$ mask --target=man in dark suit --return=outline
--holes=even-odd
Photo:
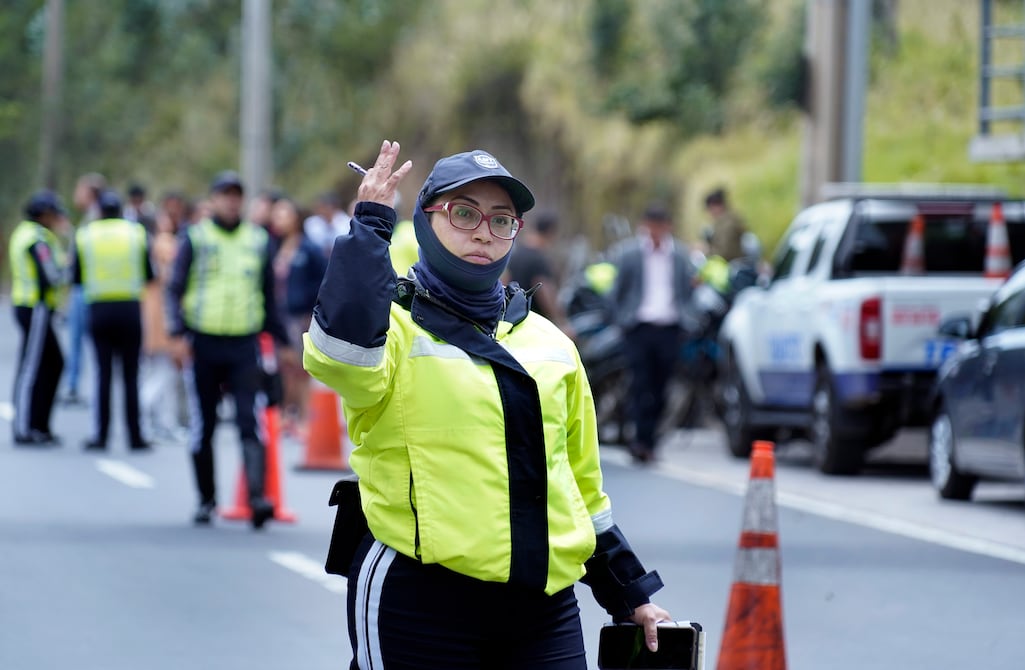
[[[622,243],[614,252],[614,262],[617,268],[616,279],[611,295],[618,325],[623,329],[632,372],[630,412],[636,433],[629,449],[636,462],[645,463],[654,460],[656,427],[664,408],[666,385],[676,365],[684,330],[695,272],[685,245],[673,237],[673,222],[668,210],[658,205],[651,205],[646,209],[635,237]]]

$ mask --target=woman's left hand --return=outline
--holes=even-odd
[[[658,648],[658,637],[657,624],[660,622],[669,622],[673,621],[668,611],[652,603],[647,603],[636,608],[630,618],[632,622],[644,628],[646,645],[652,652],[656,652]]]

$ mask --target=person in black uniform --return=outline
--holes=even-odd
[[[144,439],[140,430],[138,376],[142,337],[141,310],[140,301],[144,287],[154,280],[147,233],[143,225],[122,218],[122,202],[114,191],[103,191],[98,198],[100,218],[77,231],[72,258],[72,282],[82,286],[88,309],[89,333],[94,345],[98,369],[94,436],[84,444],[86,449],[104,450],[107,446],[110,417],[110,391],[114,357],[119,360],[123,374],[125,418],[130,448],[134,450],[145,450],[150,446]]]
[[[298,360],[275,305],[274,284],[269,235],[265,229],[242,219],[243,185],[236,172],[219,173],[211,185],[212,216],[186,228],[181,236],[179,249],[167,289],[168,332],[172,339],[172,354],[183,367],[190,399],[193,466],[200,500],[193,522],[202,525],[210,524],[217,505],[212,444],[222,386],[228,387],[235,401],[235,417],[240,437],[252,525],[257,530],[275,515],[273,504],[264,495],[266,460],[265,448],[258,431],[257,408],[262,379],[258,348],[258,334],[267,331],[283,346],[280,355],[287,359]]]
[[[59,241],[53,229],[63,221],[65,213],[59,198],[50,191],[40,191],[33,195],[25,206],[25,220],[14,229],[9,244],[9,258],[12,275],[11,297],[15,318],[22,332],[22,340],[14,390],[14,404],[13,438],[16,445],[34,446],[59,444],[59,439],[50,432],[50,419],[55,397],[64,365],[64,359],[52,325],[53,312],[58,302],[63,275]]]

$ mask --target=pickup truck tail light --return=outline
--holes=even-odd
[[[866,360],[877,360],[881,358],[883,330],[881,298],[873,297],[864,300],[861,304],[860,309],[859,334],[859,345],[861,357]]]

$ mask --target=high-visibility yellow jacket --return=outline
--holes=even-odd
[[[53,310],[60,301],[60,290],[65,280],[62,269],[64,264],[63,255],[57,236],[47,228],[34,221],[23,221],[13,230],[9,243],[9,259],[12,277],[11,292],[11,301],[14,306],[33,307],[42,302]]]
[[[185,324],[190,330],[204,334],[237,336],[257,333],[264,327],[266,316],[265,292],[263,287],[267,242],[267,234],[264,229],[245,221],[229,230],[217,225],[208,218],[189,227],[187,233],[192,255],[188,279],[181,302],[182,316]]]
[[[76,279],[82,283],[86,303],[135,301],[140,300],[145,282],[154,278],[148,252],[146,229],[141,224],[123,219],[98,219],[77,230],[75,246]]]
[[[357,351],[324,333],[314,320],[305,342],[304,361],[309,372],[341,394],[350,436],[355,446],[350,463],[360,480],[367,523],[376,538],[400,552],[487,581],[507,581],[510,575],[511,539],[508,460],[502,401],[492,366],[439,339],[416,324],[411,311],[393,303],[387,341],[378,351]],[[591,390],[573,345],[557,327],[535,314],[517,325],[501,322],[497,339],[535,379],[541,403],[547,464],[548,573],[544,590],[551,594],[579,580],[595,547],[595,526],[611,521],[611,505],[603,491]]]
[[[386,249],[395,211],[378,205],[359,203],[350,234],[337,239],[309,332],[304,337],[305,369],[340,394],[354,449],[349,463],[360,478],[361,497],[370,530],[376,539],[404,554],[481,580],[535,585],[551,595],[585,576],[585,563],[595,555],[596,536],[614,529],[609,498],[603,493],[594,407],[587,379],[574,345],[554,324],[528,310],[522,291],[512,296],[492,341],[425,294],[404,280],[397,289]],[[620,578],[617,587],[641,580],[632,593],[615,595],[628,604],[609,611],[628,612],[657,588],[639,566]],[[490,360],[439,337],[438,332],[471,333],[472,348],[494,359]]]

